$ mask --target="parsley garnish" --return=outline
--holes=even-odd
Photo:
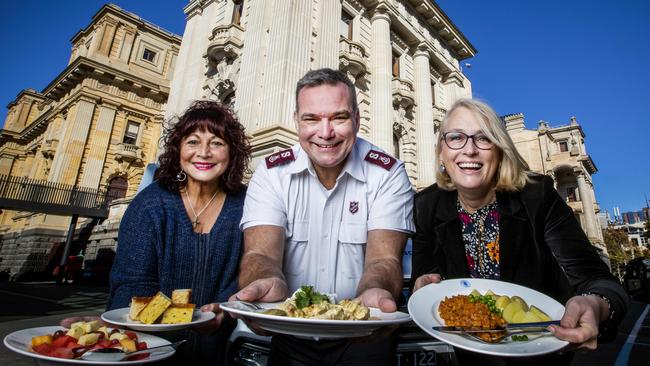
[[[330,302],[327,296],[318,292],[314,291],[312,286],[302,286],[295,296],[295,300],[297,308],[300,309],[307,307],[313,304],[319,304],[323,302]]]

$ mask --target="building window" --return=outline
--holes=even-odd
[[[243,0],[233,0],[234,4],[232,19],[232,24],[239,25],[241,25],[241,19],[243,12]]]
[[[349,40],[353,40],[353,17],[345,11],[342,12],[342,13],[340,29],[340,35],[345,38]]]
[[[142,55],[142,59],[153,63],[155,59],[157,53],[147,48],[145,48]]]
[[[575,187],[568,187],[567,190],[567,201],[570,202],[574,202],[577,200],[576,197]]]
[[[130,121],[128,121],[126,130],[123,139],[123,143],[127,144],[136,145],[139,132],[140,124],[136,122]]]
[[[560,152],[567,152],[568,150],[568,140],[558,141]]]
[[[392,74],[394,78],[399,78],[400,72],[400,55],[393,53],[392,56]]]

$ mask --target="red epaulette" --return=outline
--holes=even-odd
[[[381,167],[387,170],[390,170],[397,160],[389,155],[379,151],[374,150],[370,150],[366,156],[365,156],[364,160]]]
[[[295,160],[295,157],[293,153],[292,149],[286,149],[273,154],[265,158],[266,165],[267,169],[273,168],[273,167],[286,164],[287,163]]]

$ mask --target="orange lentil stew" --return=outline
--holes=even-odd
[[[483,298],[490,296],[459,295],[447,297],[440,303],[439,310],[441,318],[445,321],[445,325],[462,327],[470,329],[490,329],[505,328],[506,322],[502,317],[499,310],[489,305],[489,301]],[[478,336],[487,341],[491,338],[489,333],[477,333]]]

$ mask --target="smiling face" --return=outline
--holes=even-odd
[[[180,153],[180,165],[183,171],[187,174],[188,180],[188,184],[194,184],[217,183],[219,178],[227,169],[230,161],[229,146],[224,140],[208,131],[199,130],[195,130],[181,140]]]
[[[455,186],[460,193],[476,196],[486,194],[495,186],[495,177],[500,161],[500,154],[498,148],[494,146],[487,150],[477,149],[473,139],[469,139],[463,148],[456,150],[451,149],[444,141],[440,141],[441,147],[440,159]],[[466,108],[460,107],[453,111],[447,120],[443,133],[452,132],[460,132],[470,135],[483,134],[476,116]]]
[[[325,84],[304,88],[299,92],[297,110],[294,116],[297,126],[299,141],[302,148],[308,155],[320,179],[337,177],[344,165],[346,159],[353,147],[359,127],[359,117],[358,112],[353,112],[347,88],[342,82],[335,85]]]

